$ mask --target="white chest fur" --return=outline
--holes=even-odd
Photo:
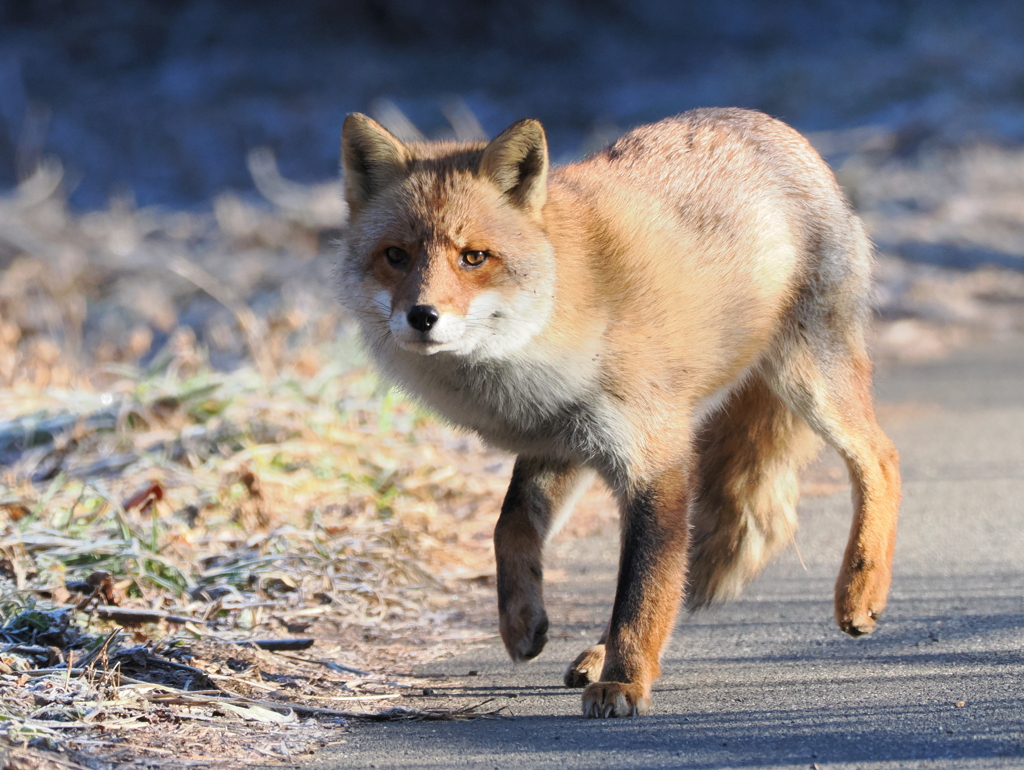
[[[552,357],[529,347],[505,359],[473,362],[451,355],[422,356],[395,348],[377,359],[388,377],[451,423],[474,430],[491,444],[519,454],[551,457],[601,466],[616,465],[620,452],[615,445],[623,441],[621,416],[614,411],[600,385],[600,372],[591,357],[571,352]]]

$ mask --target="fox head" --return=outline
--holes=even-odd
[[[343,301],[358,317],[368,344],[378,356],[399,355],[395,349],[422,355],[444,353],[475,360],[499,358],[513,353],[544,328],[552,311],[555,264],[542,213],[547,195],[548,154],[544,132],[537,120],[521,120],[489,143],[405,143],[363,114],[350,114],[343,123],[342,166],[350,220],[340,268]]]

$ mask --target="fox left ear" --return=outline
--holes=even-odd
[[[525,119],[514,124],[489,143],[484,151],[480,166],[480,174],[488,178],[517,206],[531,213],[539,213],[546,200],[547,175],[549,162],[545,134],[540,122],[534,119]]]
[[[406,173],[409,157],[405,146],[393,135],[375,121],[359,113],[352,113],[346,117],[343,125],[341,146],[342,152],[341,162],[344,179],[346,200],[351,210],[356,213],[374,196]]]

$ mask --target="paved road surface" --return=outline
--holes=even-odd
[[[563,579],[548,589],[553,638],[539,660],[513,669],[497,641],[488,648],[430,666],[427,671],[449,675],[436,689],[468,704],[497,695],[515,718],[439,723],[356,725],[345,737],[348,743],[325,750],[307,767],[320,768],[656,768],[899,768],[1024,767],[1024,341],[975,349],[936,364],[895,367],[878,375],[877,387],[885,427],[901,451],[905,487],[894,584],[888,610],[876,634],[857,640],[842,635],[832,623],[831,592],[851,514],[848,491],[803,500],[798,545],[807,571],[792,548],[772,564],[738,601],[679,622],[655,688],[653,715],[635,720],[584,720],[578,716],[580,694],[559,686],[561,668],[598,635],[610,607],[616,544],[610,536],[555,543],[548,566],[564,571]]]

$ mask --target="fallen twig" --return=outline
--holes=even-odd
[[[304,650],[309,648],[314,644],[315,640],[311,638],[295,638],[293,639],[271,639],[244,641],[235,642],[240,646],[257,647],[269,651],[285,651]]]
[[[158,622],[163,619],[169,622],[182,624],[187,623],[204,623],[201,619],[183,616],[159,610],[124,608],[106,605],[97,607],[95,611],[98,617],[105,620],[111,620],[118,623],[131,626],[149,622]]]

